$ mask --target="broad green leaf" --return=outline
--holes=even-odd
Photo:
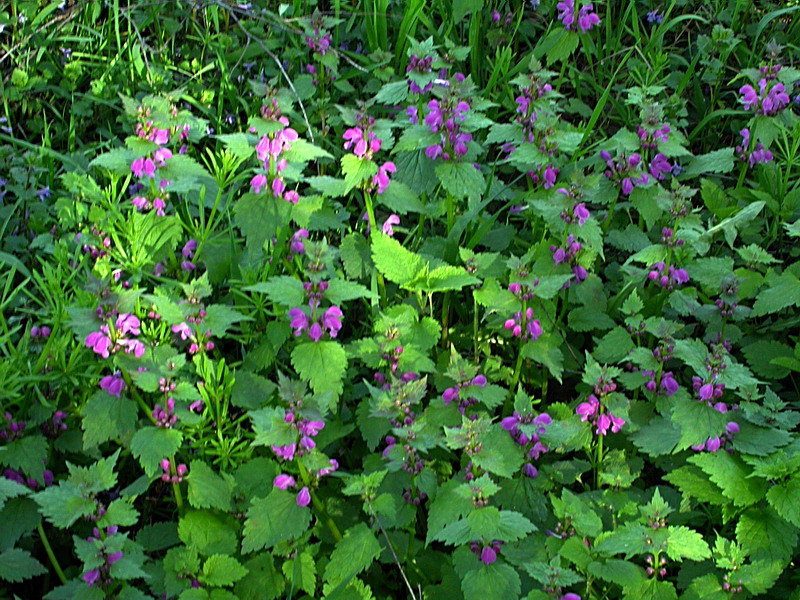
[[[798,537],[797,528],[780,518],[772,508],[749,507],[740,517],[736,527],[736,540],[751,558],[786,561],[795,553]]]
[[[686,177],[690,177],[706,173],[727,173],[734,169],[734,148],[722,148],[702,155],[698,155],[691,160],[682,174]]]
[[[291,356],[292,365],[303,380],[308,381],[312,389],[319,394],[330,390],[337,398],[343,392],[343,380],[348,362],[345,350],[338,342],[330,341],[322,341],[318,342],[309,342],[298,344],[293,350]]]
[[[229,511],[231,506],[232,483],[214,472],[204,461],[194,460],[190,463],[188,477],[188,501],[194,508],[215,508],[225,511]]]
[[[376,163],[369,159],[363,159],[358,157],[354,154],[346,154],[341,159],[341,166],[346,186],[345,195],[363,183],[370,180],[378,171],[378,167]]]
[[[230,556],[221,554],[215,554],[208,558],[204,564],[202,573],[199,577],[199,580],[206,585],[214,587],[225,587],[232,586],[235,582],[240,580],[248,573],[247,569],[243,566],[234,558]]]
[[[161,469],[160,463],[162,459],[172,457],[180,447],[183,439],[183,434],[179,430],[154,427],[144,427],[135,434],[131,441],[131,451],[134,457],[138,459],[146,474],[151,477],[157,474]]]
[[[785,272],[780,276],[773,279],[768,279],[769,286],[765,288],[759,293],[753,306],[752,316],[756,317],[774,313],[786,308],[800,306],[800,280],[792,272]]]
[[[342,540],[338,542],[330,556],[330,560],[325,571],[325,581],[330,584],[336,586],[347,583],[354,577],[369,567],[380,553],[381,547],[371,530],[362,522],[346,531]]]
[[[283,275],[278,276],[272,276],[268,281],[259,283],[243,288],[243,291],[263,293],[274,303],[289,308],[299,307],[305,303],[305,291],[302,282],[294,277]]]
[[[506,564],[499,561],[487,566],[482,564],[476,569],[470,570],[462,578],[462,589],[465,600],[507,600],[513,598],[518,598],[521,590],[521,582],[517,570]]]
[[[301,589],[313,597],[316,585],[316,565],[313,557],[307,552],[302,552],[284,562],[282,569],[287,580],[294,589]]]
[[[472,163],[464,162],[455,162],[447,161],[441,163],[436,167],[435,172],[441,183],[443,188],[456,199],[460,199],[469,196],[478,196],[482,195],[486,187],[484,176]]]
[[[307,529],[311,519],[311,510],[307,507],[298,506],[296,500],[296,494],[275,488],[266,498],[257,498],[253,499],[247,513],[243,531],[242,552],[248,553],[265,548],[271,548],[280,542],[300,537]]]
[[[342,279],[333,279],[328,282],[328,288],[325,292],[325,297],[331,304],[338,305],[344,302],[360,298],[377,298],[377,294],[368,289],[364,286],[355,282]]]
[[[800,479],[792,478],[784,482],[777,484],[769,489],[767,493],[767,499],[769,503],[781,517],[798,527],[800,527],[800,493]]]
[[[91,449],[106,441],[118,438],[126,438],[133,433],[138,413],[138,409],[135,402],[123,396],[116,397],[101,390],[93,394],[82,410],[83,445],[84,449]]]
[[[743,507],[756,503],[765,495],[767,488],[767,482],[758,477],[753,477],[750,469],[745,465],[741,459],[726,452],[702,453],[687,459],[702,469],[714,483],[718,485],[726,497],[733,501],[733,505]]]
[[[213,554],[235,554],[238,546],[238,540],[235,529],[229,523],[225,523],[221,518],[208,511],[196,510],[188,510],[178,524],[177,534],[182,542],[187,546],[202,555],[209,556]]]
[[[282,595],[285,585],[284,579],[275,568],[273,558],[270,553],[261,553],[244,563],[248,571],[247,575],[236,584],[234,590],[239,600],[273,600]]]
[[[41,563],[37,560],[26,550],[16,548],[12,548],[0,553],[0,579],[13,583],[18,582],[46,573],[47,571]]]
[[[698,532],[683,526],[670,526],[666,553],[674,560],[680,561],[686,558],[691,560],[698,561],[711,557],[711,550]]]
[[[35,433],[7,443],[0,450],[0,464],[23,471],[26,477],[32,477],[43,484],[44,467],[47,456],[48,444],[44,436]]]
[[[376,267],[388,280],[401,285],[407,284],[418,276],[427,263],[421,256],[406,249],[396,240],[379,232],[373,232],[371,244],[372,257]]]
[[[58,485],[49,487],[32,497],[41,508],[41,512],[51,523],[57,527],[65,529],[69,527],[80,518],[93,514],[97,508],[95,502],[89,498],[84,496],[84,492],[76,485],[67,481],[63,481]]]
[[[30,493],[30,489],[10,479],[4,477],[0,479],[0,509],[1,511],[8,499],[24,495],[28,495]]]

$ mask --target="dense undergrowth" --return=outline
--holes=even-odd
[[[535,600],[799,598],[800,456],[798,377],[800,370],[800,178],[800,7],[787,2],[620,2],[463,0],[232,2],[11,1],[0,6],[0,404],[0,596],[50,599],[255,598]]]

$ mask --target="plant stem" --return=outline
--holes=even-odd
[[[62,584],[67,584],[67,579],[53,551],[46,534],[40,521],[37,526],[37,529],[41,540],[49,559],[58,577]]]
[[[598,435],[597,447],[596,450],[595,473],[595,489],[600,490],[600,476],[602,469],[603,460],[604,444],[604,435]]]
[[[321,520],[325,523],[337,543],[342,540],[342,535],[335,523],[323,504],[314,491],[311,490],[310,481],[310,476],[304,465],[298,459],[297,463],[300,473],[301,478],[303,481],[304,485],[308,487],[314,507],[322,516]]]
[[[182,494],[178,483],[173,482],[172,487],[176,503],[180,517],[184,515],[184,507],[183,503]],[[170,458],[171,472],[178,474],[177,473],[174,457]]]

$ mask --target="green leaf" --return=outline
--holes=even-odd
[[[752,316],[757,317],[778,312],[783,309],[794,306],[800,306],[800,280],[792,273],[787,271],[777,278],[772,278],[767,280],[769,285],[759,293],[753,306]]]
[[[462,589],[465,600],[508,600],[512,598],[518,598],[521,591],[521,582],[517,571],[507,564],[496,562],[489,566],[483,565],[464,574],[462,581]]]
[[[232,404],[239,407],[252,410],[261,408],[268,402],[277,388],[275,384],[267,379],[249,371],[241,370],[237,370],[235,374],[235,382],[232,390],[231,399]]]
[[[89,163],[89,167],[103,167],[118,175],[128,175],[131,171],[131,164],[137,157],[133,152],[125,148],[116,148],[104,153],[97,157]]]
[[[236,157],[242,160],[245,160],[254,154],[255,148],[250,143],[246,135],[242,133],[235,133],[233,134],[229,134],[215,135],[216,139],[222,141],[226,149],[227,150]]]
[[[215,515],[207,511],[195,510],[188,510],[180,520],[178,526],[177,535],[184,544],[198,553],[207,556],[214,554],[235,554],[238,546],[238,539],[234,528]]]
[[[784,561],[778,560],[759,560],[742,566],[737,573],[737,582],[740,578],[742,583],[747,590],[753,594],[763,594],[769,591],[773,586],[785,569]]]
[[[0,479],[0,509],[1,511],[8,499],[28,494],[30,493],[30,489],[10,479],[4,477]]]
[[[43,435],[34,434],[9,442],[4,446],[0,448],[0,463],[12,468],[22,470],[26,477],[33,477],[41,484],[43,480],[44,467],[47,456],[48,444]]]
[[[375,96],[375,102],[387,105],[395,105],[400,104],[405,101],[409,93],[408,84],[405,80],[401,81],[395,81],[384,84]]]
[[[706,473],[713,482],[719,486],[725,496],[731,500],[735,506],[748,506],[757,502],[766,494],[767,482],[757,477],[753,477],[750,471],[740,458],[725,452],[716,452],[714,453],[704,453],[690,457],[688,461],[697,465]]]
[[[566,60],[578,47],[580,38],[576,32],[568,31],[563,28],[556,28],[544,40],[542,47],[547,48],[546,53],[547,64],[551,65],[554,63]]]
[[[123,396],[117,397],[100,390],[91,397],[82,410],[83,445],[84,449],[91,449],[106,441],[118,438],[126,438],[132,434],[136,423],[138,409],[135,402]]]
[[[333,279],[329,281],[328,289],[325,292],[325,297],[331,304],[338,305],[344,302],[360,298],[377,298],[378,295],[362,285],[355,282],[342,279]]]
[[[710,438],[722,435],[729,419],[723,414],[702,402],[698,402],[684,394],[674,396],[675,405],[671,417],[672,423],[680,428],[681,434],[680,441],[677,446],[678,449],[683,449],[706,442]]]
[[[376,163],[369,159],[363,159],[358,157],[354,154],[346,154],[341,159],[341,166],[346,186],[345,195],[363,183],[370,180],[378,171],[378,167]]]
[[[691,560],[698,561],[710,558],[711,554],[710,548],[699,533],[684,526],[670,526],[666,552],[671,559],[679,561],[687,558]]]
[[[405,215],[410,212],[415,213],[421,213],[425,211],[425,207],[421,202],[416,192],[406,185],[400,182],[395,180],[389,186],[383,193],[375,198],[375,200],[392,211],[401,215]]]
[[[32,497],[41,508],[41,512],[51,523],[57,527],[65,529],[69,527],[80,518],[93,514],[98,508],[93,500],[84,496],[84,492],[77,485],[65,481],[56,486],[50,486]]]
[[[223,337],[232,325],[239,322],[252,320],[250,318],[243,315],[231,307],[224,305],[213,304],[206,307],[206,317],[203,325],[206,330],[210,330],[215,337]]]
[[[267,498],[254,498],[248,510],[243,530],[242,553],[248,553],[265,548],[271,548],[280,542],[300,537],[307,529],[311,519],[311,510],[297,505],[296,500],[296,494],[274,488]]]
[[[461,483],[455,479],[451,479],[440,487],[436,496],[429,508],[428,515],[426,545],[430,543],[447,525],[455,522],[473,509],[471,499],[464,496],[457,491]]]
[[[188,501],[194,508],[215,508],[225,511],[229,511],[231,507],[231,497],[233,484],[214,472],[204,461],[194,460],[190,463],[188,477]]]
[[[793,478],[778,484],[770,488],[767,493],[767,499],[769,503],[781,517],[796,526],[800,528],[800,503],[797,502],[800,497],[800,479]]]
[[[500,476],[509,478],[518,472],[522,465],[523,459],[518,446],[508,434],[497,423],[492,429],[481,437],[482,450],[472,456],[473,463],[486,471]]]
[[[634,433],[629,436],[632,442],[643,452],[651,456],[661,456],[671,453],[681,440],[681,430],[670,420],[662,416],[658,416],[649,420],[647,424]]]
[[[273,198],[271,194],[263,194],[258,195],[248,192],[238,199],[233,207],[234,215],[234,221],[247,239],[248,246],[257,250],[261,249],[266,241],[270,240],[277,235],[278,229],[287,225],[292,209],[290,203]]]
[[[0,579],[13,583],[18,582],[43,574],[47,572],[43,565],[33,557],[28,551],[16,548],[12,548],[0,553]]]
[[[342,540],[338,542],[330,556],[330,560],[325,571],[325,581],[336,586],[346,584],[354,577],[369,567],[380,553],[381,547],[371,530],[363,522],[347,530]]]
[[[439,164],[435,170],[436,174],[445,190],[450,194],[457,199],[463,198],[468,196],[473,197],[481,196],[485,190],[486,186],[484,177],[480,170],[476,169],[472,163],[464,162],[451,162],[447,161]]]
[[[615,363],[621,361],[627,356],[628,352],[634,348],[634,344],[630,335],[623,327],[617,326],[602,337],[593,353],[596,360],[603,363]]]
[[[180,543],[177,525],[175,522],[157,522],[151,524],[145,525],[140,529],[136,535],[136,541],[146,552],[155,552],[169,548]],[[237,551],[235,542],[233,552]]]
[[[705,154],[696,156],[690,162],[682,174],[686,177],[691,177],[706,173],[727,173],[734,169],[734,148],[722,148]]]
[[[287,580],[294,589],[301,589],[313,597],[316,585],[316,567],[314,559],[308,552],[303,552],[298,554],[294,558],[284,562],[282,570]]]
[[[289,162],[306,162],[322,158],[333,159],[333,156],[325,150],[303,139],[298,139],[291,143],[291,147],[285,150],[282,156],[286,158]]]
[[[303,380],[308,381],[312,389],[318,394],[329,391],[337,397],[343,392],[343,380],[348,362],[345,350],[338,342],[330,341],[323,341],[319,342],[310,342],[298,344],[293,350],[291,356],[292,365]]]
[[[718,505],[724,505],[728,503],[720,488],[710,481],[706,474],[696,467],[690,465],[686,465],[670,472],[663,478],[677,487],[684,494],[696,498],[702,502]]]
[[[763,559],[787,561],[794,553],[798,538],[797,529],[778,516],[775,511],[770,508],[750,507],[740,517],[736,527],[736,537],[737,541],[748,555],[755,559]]]
[[[153,427],[144,427],[135,434],[131,441],[131,451],[134,457],[138,459],[146,474],[151,477],[157,474],[161,469],[160,463],[163,458],[171,458],[181,446],[183,435],[179,430]]]
[[[274,303],[288,308],[292,308],[300,306],[305,303],[305,291],[302,282],[294,277],[284,275],[270,277],[268,281],[259,283],[243,288],[243,291],[253,292],[266,294],[269,299]]]
[[[556,514],[562,521],[568,517],[570,517],[577,533],[581,535],[593,538],[598,536],[601,532],[603,527],[601,519],[582,499],[566,488],[562,488],[561,498],[553,496],[550,498]]]
[[[403,285],[415,279],[427,263],[421,256],[406,249],[395,239],[378,232],[372,232],[371,248],[372,257],[376,267],[389,281]]]
[[[240,600],[273,600],[282,594],[285,584],[284,580],[275,568],[272,556],[268,553],[262,553],[244,563],[249,573],[235,585],[235,592]]]
[[[339,250],[342,263],[349,278],[360,279],[367,277],[372,272],[373,266],[369,245],[363,235],[357,232],[353,232],[345,236],[342,240]]]
[[[766,456],[770,454],[780,447],[785,446],[791,442],[793,438],[789,432],[782,430],[772,428],[760,427],[748,422],[744,421],[740,423],[740,431],[733,439],[733,446],[736,451],[746,454],[756,456]]]
[[[546,334],[535,340],[530,340],[523,346],[522,350],[523,356],[543,365],[547,367],[551,375],[560,382],[562,381],[563,367],[564,358],[563,353],[558,345],[558,338],[550,334]]]
[[[204,584],[215,587],[225,587],[232,586],[235,582],[240,580],[248,573],[247,569],[243,566],[234,558],[230,556],[221,554],[216,554],[208,558],[203,566],[202,574],[199,576],[199,580]]]

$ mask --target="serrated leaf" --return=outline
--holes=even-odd
[[[215,337],[222,337],[227,333],[231,326],[239,322],[252,320],[244,315],[243,315],[231,307],[225,305],[214,304],[206,306],[206,316],[203,325],[206,330],[210,330]]]
[[[254,498],[248,510],[243,530],[242,553],[248,553],[265,548],[271,548],[280,542],[300,537],[307,529],[311,519],[311,510],[297,505],[296,494],[275,488],[266,498]]]
[[[332,341],[323,341],[319,342],[310,342],[298,344],[293,350],[291,356],[292,365],[303,380],[308,381],[312,389],[319,394],[330,390],[337,397],[343,392],[343,380],[348,362],[345,350],[339,343]]]
[[[45,461],[47,457],[48,444],[43,435],[34,434],[26,436],[20,439],[14,440],[5,444],[0,452],[0,464],[23,471],[26,477],[32,477],[42,484]]]
[[[369,180],[378,173],[378,167],[376,163],[371,160],[365,158],[363,159],[358,157],[354,154],[346,154],[341,159],[341,166],[346,186],[345,194]]]
[[[407,284],[418,276],[427,263],[421,256],[405,249],[397,240],[378,232],[373,232],[371,246],[372,257],[376,267],[388,280],[401,285]]]
[[[753,306],[752,316],[756,317],[774,313],[786,308],[793,306],[800,306],[800,280],[790,272],[785,272],[780,276],[773,279],[768,279],[769,287],[764,289],[759,293]]]
[[[611,330],[601,338],[595,349],[592,353],[596,360],[603,363],[615,363],[621,361],[627,356],[628,352],[634,348],[634,343],[629,333],[622,327],[618,326]]]
[[[16,548],[12,548],[0,553],[0,579],[13,583],[18,582],[46,573],[46,570],[42,564],[31,555],[28,551]]]
[[[380,553],[381,547],[371,530],[363,522],[347,530],[342,540],[338,542],[330,557],[330,561],[325,571],[325,581],[331,585],[338,586],[346,583],[370,566]]]
[[[229,511],[231,507],[231,501],[232,485],[222,477],[214,472],[204,461],[194,460],[190,463],[188,477],[188,501],[194,508],[215,508],[225,511]]]
[[[705,154],[694,157],[689,163],[683,173],[684,176],[690,177],[706,173],[727,173],[734,169],[734,148],[722,148]]]
[[[360,298],[377,298],[377,294],[373,292],[364,286],[355,282],[342,279],[333,279],[328,282],[328,287],[325,293],[325,297],[331,304],[338,305],[344,302]]]
[[[0,511],[4,507],[5,503],[8,499],[28,494],[30,493],[30,489],[10,479],[4,477],[0,479]]]
[[[84,449],[94,448],[103,442],[120,437],[126,437],[134,430],[138,409],[135,402],[123,396],[117,397],[109,394],[101,390],[93,395],[81,411],[82,417],[81,426],[84,431],[83,438],[83,445]]]
[[[767,487],[766,481],[760,478],[751,476],[751,470],[745,465],[741,459],[726,452],[702,453],[691,457],[687,460],[700,467],[709,477],[736,506],[748,506],[757,502],[765,495]]]
[[[237,531],[209,511],[193,510],[188,510],[178,524],[177,534],[180,540],[188,547],[202,555],[209,556],[213,554],[236,554],[238,544]]]
[[[138,459],[146,474],[151,477],[161,470],[160,462],[164,458],[172,457],[180,447],[183,439],[183,434],[179,430],[153,427],[146,427],[138,430],[131,441],[131,451],[134,457]]]
[[[464,515],[471,511],[473,507],[470,499],[458,493],[457,489],[461,484],[456,479],[451,479],[440,487],[437,494],[428,511],[428,515],[426,544],[430,544],[433,540],[448,524],[456,522]]]
[[[800,497],[800,480],[793,478],[784,482],[777,484],[769,489],[767,493],[767,499],[769,503],[781,517],[796,526],[800,528],[800,504],[798,500]]]
[[[236,582],[243,578],[248,573],[247,569],[243,566],[234,558],[230,556],[221,554],[216,554],[208,558],[204,564],[202,573],[199,578],[201,582],[209,586],[218,587],[226,587],[231,586]]]
[[[763,558],[774,560],[786,561],[793,555],[797,542],[798,536],[797,529],[782,519],[770,508],[750,507],[740,517],[736,527],[736,538],[746,554],[756,559]]]
[[[50,486],[32,497],[41,508],[41,512],[54,526],[66,529],[80,518],[93,514],[97,508],[95,502],[89,498],[85,498],[83,490],[68,481],[65,481],[56,486]]]
[[[266,294],[269,299],[274,303],[288,308],[292,308],[300,306],[305,303],[305,291],[302,282],[294,277],[282,275],[280,276],[272,276],[267,282],[262,282],[243,288],[243,291],[253,292]]]
[[[483,565],[466,573],[462,580],[462,589],[465,600],[506,600],[519,597],[521,589],[521,582],[517,571],[507,564],[496,562],[489,566]]]
[[[480,196],[484,191],[486,186],[484,176],[472,163],[462,162],[453,162],[447,161],[439,164],[435,170],[436,174],[445,190],[455,198],[460,199],[468,196],[472,197]]]
[[[298,553],[294,558],[284,562],[282,570],[288,582],[296,589],[301,589],[313,597],[316,585],[316,566],[313,557],[307,552]]]
[[[685,558],[696,561],[703,560],[711,556],[710,548],[699,533],[684,526],[670,526],[666,552],[671,559],[679,561]]]

